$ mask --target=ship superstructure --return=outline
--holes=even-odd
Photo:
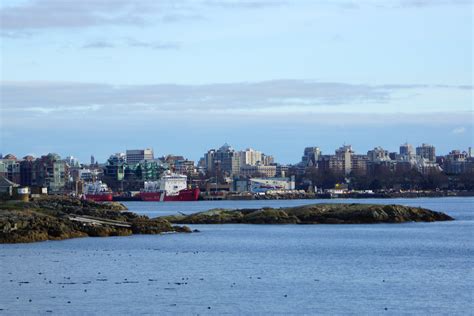
[[[143,201],[196,201],[199,197],[199,189],[195,188],[188,188],[186,175],[171,173],[167,173],[163,175],[159,181],[146,181],[144,184],[144,188],[139,194],[140,199]]]
[[[93,182],[84,184],[84,197],[89,200],[95,201],[97,202],[112,201],[112,193],[111,191],[106,184],[101,182],[102,181],[97,181]]]

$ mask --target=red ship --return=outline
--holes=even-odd
[[[108,202],[112,201],[113,197],[112,193],[109,189],[106,184],[105,184],[100,181],[96,181],[98,182],[89,183],[84,185],[84,197],[85,199],[97,202]]]
[[[142,201],[161,201],[165,202],[170,201],[198,201],[200,191],[197,187],[192,189],[185,189],[178,192],[180,193],[173,195],[168,195],[165,191],[159,192],[143,192],[143,191],[138,194]]]
[[[143,201],[158,201],[162,202],[175,201],[198,201],[200,190],[197,188],[187,188],[187,176],[184,175],[167,173],[158,181],[145,182],[145,187],[137,196]]]

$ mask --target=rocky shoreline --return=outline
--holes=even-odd
[[[283,208],[237,209],[239,210],[221,209],[215,209],[189,215],[176,215],[153,218],[129,212],[125,206],[119,203],[98,203],[65,197],[48,196],[27,202],[18,201],[0,202],[0,243],[23,243],[50,240],[59,240],[82,237],[128,236],[134,234],[156,234],[180,232],[190,233],[191,229],[186,226],[177,226],[172,224],[312,224],[363,224],[417,222],[450,221],[454,219],[443,213],[422,208],[397,205],[356,204],[316,204]]]
[[[71,198],[50,196],[33,200],[29,202],[13,201],[0,203],[0,243],[23,243],[50,240],[60,240],[81,237],[87,237],[128,236],[134,234],[156,234],[178,232],[192,232],[187,226],[174,226],[166,220],[161,218],[150,218],[127,211],[126,207],[119,203],[98,203]]]
[[[448,221],[454,219],[446,214],[429,210],[424,208],[395,205],[355,204],[314,204],[302,206],[282,208],[240,209],[241,210],[215,209],[189,215],[177,215],[161,217],[172,223],[181,224],[364,224],[387,223],[420,222]]]

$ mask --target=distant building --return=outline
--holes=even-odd
[[[241,166],[240,173],[240,175],[244,177],[261,176],[270,178],[271,177],[275,177],[276,173],[276,167],[275,165],[269,166],[267,166],[259,164],[260,165],[251,166],[253,165],[247,165]]]
[[[125,174],[126,162],[126,158],[125,154],[121,153],[117,153],[115,154],[110,156],[104,168],[104,176],[112,181],[122,181],[124,178]]]
[[[21,162],[20,160],[20,184],[23,186],[32,186],[36,184],[37,184],[37,176],[35,164],[36,160],[33,156],[25,156]]]
[[[276,177],[278,177],[283,178],[288,176],[289,174],[290,167],[288,165],[284,165],[276,164]]]
[[[262,159],[261,163],[265,165],[271,165],[275,164],[275,161],[273,156],[269,155],[262,154]]]
[[[49,192],[58,193],[65,191],[66,184],[69,178],[68,173],[69,172],[67,164],[61,159],[59,155],[53,153],[49,153],[49,154],[41,157],[35,160],[33,166],[33,172],[34,176],[32,181],[35,186],[47,187]]]
[[[372,163],[378,163],[392,160],[390,157],[389,152],[381,147],[376,147],[372,150],[369,150],[367,153],[368,161]]]
[[[14,189],[19,187],[19,185],[9,180],[5,177],[4,176],[0,176],[0,194],[6,196],[6,197],[10,197],[13,195],[14,191]]]
[[[63,160],[71,167],[79,167],[80,163],[78,159],[72,156],[68,156]]]
[[[336,152],[335,159],[330,160],[330,169],[335,172],[338,173],[342,173],[346,175],[350,174],[352,170],[352,156],[354,152],[351,145],[345,145],[336,150]]]
[[[301,160],[301,165],[304,167],[312,166],[316,166],[320,156],[321,155],[321,151],[319,147],[307,147],[304,149],[304,153]]]
[[[6,154],[0,161],[0,176],[4,176],[5,177],[9,180],[15,183],[20,183],[21,179],[20,172],[20,164],[16,157],[17,156],[15,156],[11,154]]]
[[[357,175],[365,175],[367,174],[368,164],[368,156],[366,155],[357,155],[353,154],[351,158],[351,172]]]
[[[417,157],[417,159],[415,165],[415,169],[419,172],[425,175],[436,173],[438,173],[442,171],[441,167],[437,163],[421,157]]]
[[[443,167],[445,172],[449,174],[454,174],[467,173],[474,172],[474,159],[469,157],[467,152],[462,152],[459,150],[452,150],[446,157]]]
[[[258,151],[255,150],[251,148],[247,148],[246,150],[243,150],[239,152],[240,158],[240,164],[243,165],[255,165],[258,163],[263,163],[262,154],[262,152]]]
[[[422,146],[417,147],[416,150],[416,155],[422,158],[424,158],[431,162],[435,162],[436,160],[436,158],[435,147],[431,145],[423,143]]]
[[[85,183],[92,182],[97,180],[102,177],[101,176],[101,169],[81,168],[75,168],[70,171],[71,178],[72,176],[72,181],[81,181]]]
[[[153,150],[151,149],[138,149],[136,150],[126,150],[126,160],[127,164],[132,164],[139,163],[140,161],[147,160],[145,161],[153,160],[154,158]]]
[[[198,168],[201,173],[209,172],[212,173],[222,173],[223,176],[237,176],[241,175],[241,166],[253,166],[260,165],[266,166],[275,164],[273,156],[267,155],[261,152],[251,148],[239,151],[234,150],[231,146],[226,143],[217,150],[213,149],[209,150],[199,162],[198,164]]]
[[[415,155],[415,153],[412,145],[407,143],[403,144],[402,144],[399,149],[399,154],[402,156],[406,156],[411,157]]]
[[[226,143],[217,150],[213,149],[210,150],[205,154],[204,159],[207,171],[213,173],[221,173],[230,176],[238,175],[240,171],[240,164],[241,158],[240,153],[236,151],[229,145]]]
[[[182,159],[180,160],[176,160],[175,164],[174,165],[174,171],[179,174],[195,176],[197,172],[194,162],[194,161],[186,159]]]
[[[294,178],[250,178],[249,181],[250,192],[255,193],[265,193],[269,191],[274,191],[295,190],[295,183]]]

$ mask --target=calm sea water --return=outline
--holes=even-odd
[[[35,314],[281,314],[471,314],[474,309],[474,273],[473,269],[474,231],[474,198],[430,198],[432,199],[334,200],[329,202],[394,203],[424,207],[445,212],[458,219],[452,222],[360,225],[194,225],[201,233],[103,238],[87,238],[29,244],[0,245],[0,315]],[[285,201],[240,201],[164,203],[127,203],[130,209],[151,216],[156,216],[181,212],[189,213],[216,207],[237,208],[298,205],[316,202],[307,200]]]

